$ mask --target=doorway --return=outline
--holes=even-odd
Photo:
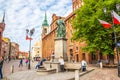
[[[72,61],[73,55],[73,49],[70,49],[70,61]]]
[[[76,54],[76,61],[79,62],[79,54]]]

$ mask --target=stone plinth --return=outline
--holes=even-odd
[[[56,38],[55,41],[55,58],[60,58],[61,55],[66,62],[68,60],[67,53],[67,39],[65,38]]]
[[[41,70],[37,70],[37,74],[42,75],[46,75],[51,74],[56,72],[56,69],[47,69],[49,70],[43,69],[39,69]]]
[[[66,61],[65,65],[65,69],[68,70],[80,70],[81,68],[81,64],[79,63],[67,63]]]
[[[44,68],[48,70],[51,69],[56,69],[56,72],[59,72],[60,70],[60,63],[59,62],[55,62],[45,61],[43,64]]]

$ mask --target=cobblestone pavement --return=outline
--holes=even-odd
[[[11,68],[13,65],[14,67],[14,72],[23,71],[29,70],[28,69],[28,68],[25,64],[25,60],[23,60],[23,67],[18,67],[19,63],[19,60],[12,60],[9,62],[4,62],[3,67],[3,77],[8,75],[12,73]],[[33,70],[34,69],[36,64],[38,63],[36,62],[31,62],[31,69]]]
[[[34,68],[36,64],[36,62],[32,63],[31,61],[31,70],[28,70],[26,66],[25,67],[25,63],[24,66],[21,68],[19,68],[18,65],[19,64],[18,60],[14,61],[10,61],[9,63],[7,62],[4,63],[3,70],[4,77],[6,76],[11,80],[66,80],[74,77],[74,72],[67,72],[61,73],[57,73],[46,75],[38,75],[35,70]],[[96,69],[86,74],[80,76],[80,80],[120,80],[120,79],[117,75],[117,68],[115,69],[116,68],[112,69],[110,68],[106,68],[100,69],[101,68],[91,67]],[[14,65],[14,73],[11,73],[11,66]],[[5,80],[7,79],[2,79]]]
[[[117,69],[105,68],[101,69],[97,68],[95,70],[89,73],[85,74],[85,75],[80,77],[80,80],[120,80],[120,78],[119,78],[117,73]]]

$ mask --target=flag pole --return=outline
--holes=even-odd
[[[118,66],[118,77],[120,77],[120,66],[119,57],[119,53],[117,43],[117,39],[116,30],[114,25],[113,14],[112,15],[113,11],[112,9],[111,13],[112,19],[112,26],[114,33],[114,39],[115,37],[114,41],[115,39],[115,44],[117,56]]]

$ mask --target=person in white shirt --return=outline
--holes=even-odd
[[[61,72],[64,72],[64,60],[62,56],[61,56],[58,61],[60,62],[60,66]]]
[[[55,56],[54,51],[51,55],[51,61],[54,62]]]
[[[81,64],[82,66],[82,71],[86,71],[86,68],[87,64],[85,60],[82,60]]]

